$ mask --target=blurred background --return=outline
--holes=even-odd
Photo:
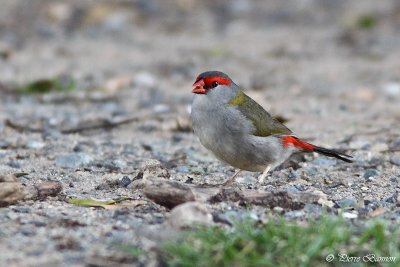
[[[24,90],[61,91],[67,89],[82,91],[93,90],[113,94],[125,94],[129,97],[141,99],[149,105],[165,104],[166,99],[173,102],[190,103],[190,85],[197,74],[207,70],[220,70],[225,72],[246,89],[262,92],[270,91],[269,95],[250,94],[264,104],[271,104],[275,97],[280,101],[289,94],[307,97],[304,101],[296,97],[294,105],[313,105],[311,98],[326,94],[340,102],[339,96],[359,98],[364,101],[382,93],[391,97],[399,94],[400,44],[400,2],[395,0],[389,1],[357,1],[333,0],[269,1],[236,0],[232,1],[156,0],[118,1],[90,1],[4,0],[0,12],[0,81],[5,91],[26,86],[35,81],[61,79],[62,88],[29,88]],[[284,103],[271,107],[282,114],[288,107]],[[137,103],[138,107],[145,104]]]
[[[273,173],[266,190],[323,190],[329,200],[335,201],[356,196],[365,201],[365,208],[389,205],[395,215],[395,203],[389,204],[385,199],[399,190],[400,142],[398,128],[400,121],[400,1],[351,0],[231,0],[168,0],[96,1],[2,0],[0,11],[0,173],[29,173],[18,179],[25,185],[30,186],[48,180],[61,182],[63,194],[86,198],[109,199],[126,196],[142,199],[141,193],[125,187],[135,178],[148,158],[162,163],[174,180],[192,183],[220,183],[232,172],[232,168],[218,161],[202,147],[191,131],[189,113],[192,96],[191,87],[197,74],[209,70],[219,70],[225,72],[252,97],[274,115],[280,117],[298,136],[322,146],[345,149],[356,158],[356,164],[344,166],[331,159],[313,160],[312,155],[288,169]],[[134,230],[141,224],[160,224],[168,213],[163,207],[147,204],[126,212],[80,209],[55,199],[20,204],[29,212],[3,208],[0,213],[1,230],[0,259],[8,259],[4,265],[29,261],[31,266],[97,262],[107,255],[106,246],[110,243],[135,240]],[[243,184],[253,184],[257,174],[245,173],[237,180]],[[332,185],[342,181],[346,185],[338,190]],[[221,205],[217,213],[232,208]],[[120,186],[123,175],[127,176],[125,185]]]

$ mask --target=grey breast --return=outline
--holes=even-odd
[[[191,114],[194,132],[199,138],[201,143],[208,149],[214,153],[217,158],[235,167],[246,170],[253,171],[260,171],[265,167],[266,161],[265,155],[260,154],[259,150],[263,150],[258,138],[256,143],[252,136],[255,129],[251,121],[244,117],[237,108],[227,105],[228,101],[234,97],[236,93],[229,89],[221,88],[217,88],[204,95],[195,95],[193,101]]]

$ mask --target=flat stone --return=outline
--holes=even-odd
[[[397,155],[392,156],[390,160],[391,163],[397,166],[400,166],[400,156],[399,154],[395,154]]]
[[[356,199],[352,198],[342,198],[344,199],[337,200],[336,203],[340,208],[345,208],[343,209],[350,208],[355,208],[357,204],[357,203]]]
[[[56,165],[57,165],[64,168],[77,168],[82,167],[89,164],[93,161],[93,159],[90,155],[83,153],[74,153],[72,154],[64,155],[56,157]]]

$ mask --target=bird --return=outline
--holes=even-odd
[[[353,162],[352,156],[340,152],[335,150],[322,147],[306,142],[294,135],[292,131],[272,116],[259,104],[243,92],[238,85],[234,83],[228,75],[220,71],[206,71],[197,76],[192,86],[193,98],[191,108],[191,118],[193,130],[198,137],[202,145],[209,150],[220,160],[238,169],[234,175],[227,179],[224,185],[231,184],[240,171],[261,172],[256,184],[262,184],[269,171],[280,165],[294,153],[299,152],[314,152],[341,160],[348,163]]]

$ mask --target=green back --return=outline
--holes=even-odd
[[[271,116],[265,109],[252,99],[243,92],[239,90],[236,96],[231,100],[228,103],[229,106],[237,106],[244,116],[251,120],[256,129],[256,130],[253,134],[257,136],[264,136],[262,137],[278,134],[292,134],[292,132],[284,125]]]

